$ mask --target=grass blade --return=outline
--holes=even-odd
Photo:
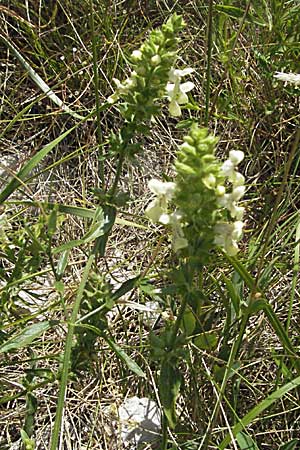
[[[255,420],[260,414],[278,400],[279,400],[285,395],[292,390],[296,388],[300,385],[300,376],[283,386],[271,394],[252,409],[239,421],[231,430],[233,437],[236,437],[238,433],[239,433]],[[231,441],[231,437],[229,433],[228,433],[219,446],[219,450],[224,450]]]
[[[68,382],[71,353],[72,348],[75,324],[77,317],[83,293],[88,277],[92,264],[94,260],[94,255],[91,255],[88,260],[80,283],[72,313],[70,322],[69,322],[65,348],[62,372],[59,395],[55,419],[54,427],[52,435],[51,440],[50,450],[57,450],[59,441],[64,405],[66,391]]]
[[[11,194],[21,186],[28,175],[41,161],[47,154],[51,152],[54,147],[59,143],[74,130],[78,126],[76,125],[68,130],[52,141],[46,145],[28,161],[14,177],[6,186],[0,194],[0,204],[4,202]]]
[[[29,75],[34,82],[45,94],[49,99],[65,112],[69,114],[73,117],[80,120],[84,119],[84,117],[78,114],[73,111],[66,105],[62,101],[51,89],[44,81],[35,71],[22,55],[20,53],[17,49],[4,35],[0,34],[0,39],[3,41],[16,57],[24,68],[26,69]]]
[[[41,334],[48,330],[48,329],[54,324],[48,321],[40,322],[29,326],[16,335],[11,337],[9,340],[0,347],[0,353],[4,353],[12,350],[16,350],[27,346],[32,343],[34,339],[38,338]]]

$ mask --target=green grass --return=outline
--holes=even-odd
[[[116,409],[128,395],[155,399],[165,410],[163,437],[152,449],[286,449],[299,447],[299,299],[298,291],[299,253],[299,88],[273,79],[275,71],[300,73],[299,2],[281,0],[208,2],[192,0],[184,2],[153,1],[143,2],[121,2],[100,0],[45,2],[22,2],[15,0],[0,5],[1,51],[0,137],[1,141],[0,180],[0,214],[5,213],[9,224],[0,223],[0,448],[56,449],[60,438],[64,449],[123,449],[117,430]],[[188,129],[176,126],[179,120],[168,117],[167,107],[151,126],[151,133],[137,138],[144,150],[133,160],[125,159],[118,172],[116,156],[109,149],[110,132],[118,132],[123,120],[115,107],[105,101],[115,88],[112,78],[123,80],[129,75],[130,54],[141,45],[153,28],[160,27],[175,12],[183,15],[186,25],[181,37],[178,66],[196,69],[191,78],[196,86],[192,93],[195,109],[185,110],[183,119],[194,119],[220,138],[216,153],[224,160],[232,149],[246,152],[240,168],[246,179],[246,227],[239,255],[232,258],[215,251],[209,262],[190,279],[197,299],[196,309],[183,302],[172,269],[179,267],[179,259],[172,253],[165,229],[149,223],[143,212],[151,199],[147,185],[150,178],[174,180],[174,156]],[[142,306],[149,301],[156,301],[163,316],[152,331]],[[172,326],[168,344],[170,361],[158,356],[164,324]],[[117,170],[120,189],[129,194],[129,200],[102,192],[102,186],[111,187]],[[193,330],[184,347],[175,340],[186,326]],[[77,360],[72,353],[74,334],[84,339]],[[168,388],[173,385],[178,420],[172,429],[173,407]],[[186,314],[184,326],[176,317]],[[104,219],[96,207],[103,205]],[[5,169],[7,158],[15,160]],[[116,202],[121,212],[115,217]]]

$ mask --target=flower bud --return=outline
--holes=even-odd
[[[160,64],[161,60],[161,59],[160,55],[157,54],[155,55],[151,58],[151,64],[152,66],[156,66]]]

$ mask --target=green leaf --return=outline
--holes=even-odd
[[[140,377],[145,378],[146,380],[147,376],[143,371],[135,361],[117,344],[110,338],[106,337],[108,336],[103,335],[103,337],[107,343],[116,354],[127,366],[130,370]]]
[[[264,307],[264,311],[270,323],[277,335],[281,343],[287,352],[291,354],[295,357],[295,363],[298,369],[299,372],[300,370],[300,365],[297,359],[298,358],[296,350],[295,350],[293,345],[279,319],[273,309],[271,305],[265,302]]]
[[[254,292],[256,291],[256,284],[255,280],[248,271],[242,263],[235,257],[229,256],[229,255],[225,253],[225,256],[234,268],[239,274],[251,291]]]
[[[182,327],[187,336],[193,335],[192,334],[196,325],[196,320],[192,311],[190,310],[186,310],[184,313],[182,321]]]
[[[0,353],[4,353],[9,351],[18,349],[23,348],[31,344],[34,340],[40,336],[52,326],[53,326],[53,322],[46,321],[40,322],[29,326],[16,335],[11,337],[7,342],[0,347]]]
[[[208,332],[204,332],[199,335],[194,339],[194,343],[199,349],[206,350],[212,350],[216,348],[218,341],[218,337],[217,333],[210,331]]]
[[[54,286],[54,287],[59,294],[63,295],[65,291],[65,286],[63,282],[61,281],[55,281]]]
[[[63,251],[58,261],[57,265],[56,274],[58,278],[60,278],[62,277],[64,273],[68,263],[68,259],[70,251],[68,250],[64,250],[66,251]]]
[[[227,291],[230,297],[230,299],[234,309],[236,317],[240,317],[241,310],[240,308],[241,300],[236,288],[236,286],[231,280],[224,276],[222,276],[222,278],[226,284]]]
[[[48,233],[51,238],[55,233],[57,228],[57,207],[55,207],[51,212],[49,217],[48,220]]]
[[[239,446],[241,450],[259,450],[258,446],[257,445],[252,439],[250,436],[243,432],[241,432],[237,434],[236,439]]]
[[[290,391],[300,386],[300,376],[292,381],[286,384],[271,394],[263,400],[256,406],[250,410],[248,414],[247,414],[232,428],[231,433],[228,433],[219,446],[219,450],[225,450],[225,449],[231,441],[232,437],[236,437],[238,433],[239,433],[255,420],[264,410],[268,408],[274,403],[279,400]]]
[[[244,9],[240,8],[234,6],[219,4],[220,5],[215,5],[215,9],[216,11],[224,14],[230,17],[238,19],[243,17],[244,13]]]
[[[105,223],[103,211],[101,207],[98,207],[95,211],[94,216],[93,223],[90,229],[81,239],[75,240],[70,241],[54,249],[53,249],[52,253],[55,254],[67,251],[73,248],[90,242],[95,240],[104,234]]]
[[[48,98],[65,112],[77,119],[83,119],[83,117],[78,114],[70,109],[53,91],[35,71],[27,61],[21,54],[17,49],[5,36],[1,34],[0,37],[13,53],[28,73],[31,78],[34,82]]]
[[[112,295],[113,300],[115,301],[124,295],[129,292],[136,287],[138,282],[140,278],[140,276],[136,276],[136,277],[126,280]]]
[[[130,370],[140,377],[145,378],[147,378],[146,374],[143,371],[140,367],[111,337],[108,337],[104,331],[92,325],[87,324],[81,325],[80,323],[80,327],[88,329],[92,331],[96,334],[102,337],[116,354],[127,366]]]
[[[166,418],[167,418],[170,428],[175,428],[176,424],[176,401],[179,394],[181,383],[181,376],[179,370],[173,366],[171,362],[165,359],[162,363],[160,373],[159,386],[160,398]]]
[[[196,119],[192,119],[191,118],[183,120],[182,120],[176,124],[175,128],[178,129],[189,129],[193,124],[197,122]]]
[[[26,450],[34,450],[35,448],[35,442],[32,438],[31,440],[25,430],[21,429],[20,432],[22,441]]]
[[[52,209],[57,207],[59,212],[72,215],[78,217],[93,219],[96,213],[96,209],[90,208],[86,208],[66,205],[62,204],[46,202],[22,201],[13,201],[12,204],[19,204],[33,206],[38,207],[42,206],[44,208]],[[149,228],[138,223],[121,218],[116,218],[115,223],[119,224],[117,225],[132,227],[141,229],[146,230]]]
[[[300,448],[300,439],[292,439],[292,440],[284,444],[280,445],[280,446],[278,450],[294,450],[298,448]]]

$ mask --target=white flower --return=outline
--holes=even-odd
[[[274,74],[274,78],[287,83],[291,83],[297,86],[300,85],[300,74],[288,73],[281,72],[277,72]]]
[[[235,186],[230,194],[228,194],[230,199],[230,201],[239,201],[243,196],[245,192],[245,186],[241,185],[237,186]]]
[[[238,220],[242,220],[244,214],[245,208],[243,207],[237,206],[236,204],[232,204],[230,211],[231,217]]]
[[[160,221],[160,217],[164,214],[164,211],[160,205],[160,203],[158,199],[155,199],[149,204],[145,211],[145,215],[153,222],[156,223]]]
[[[244,224],[242,221],[235,221],[233,224],[232,238],[237,241],[238,241],[242,238],[243,234],[243,230]]]
[[[139,50],[134,50],[131,55],[131,56],[134,61],[138,61],[142,59],[142,52]]]
[[[152,66],[156,66],[160,64],[161,60],[161,59],[160,55],[157,54],[155,55],[151,58],[151,64]]]
[[[240,186],[244,185],[245,181],[245,180],[244,176],[240,173],[236,171],[234,171],[230,177],[229,180],[236,186]]]
[[[229,159],[236,167],[244,158],[244,152],[239,150],[231,150],[229,153]]]
[[[152,192],[158,196],[146,207],[145,215],[154,222],[158,222],[164,225],[170,225],[172,229],[172,247],[175,252],[179,251],[179,250],[188,246],[188,242],[184,235],[181,220],[182,216],[178,210],[172,213],[168,214],[168,202],[173,198],[176,188],[176,184],[172,182],[165,182],[155,179],[151,179],[148,184],[149,187]]]
[[[176,184],[172,182],[163,182],[159,180],[155,179],[151,179],[148,184],[149,187],[152,192],[158,196],[150,203],[146,209],[145,214],[149,218],[155,223],[159,222],[165,224],[169,224],[170,220],[168,213],[167,214],[168,203],[172,198],[175,192]]]
[[[151,179],[148,184],[150,190],[155,194],[159,196],[165,196],[167,200],[171,200],[175,192],[176,186],[177,185],[173,182],[163,182],[157,179]]]
[[[237,150],[233,150],[229,152],[229,157],[223,164],[221,168],[222,171],[225,176],[228,177],[229,181],[230,181],[235,184],[240,184],[240,185],[244,183],[244,177],[235,170],[238,165],[244,158],[244,152]]]
[[[241,221],[237,221],[232,223],[220,222],[216,224],[214,230],[216,235],[215,236],[214,243],[219,246],[223,248],[228,255],[233,256],[237,254],[239,249],[237,242],[242,238],[243,222]]]
[[[172,68],[169,73],[169,78],[170,82],[172,82],[176,83],[177,79],[190,74],[194,72],[194,69],[190,68],[180,69],[176,69]]]
[[[221,185],[218,185],[216,188],[215,193],[216,191],[216,195],[222,197],[225,193],[226,191],[225,186]]]
[[[225,176],[230,177],[231,177],[235,170],[235,167],[233,163],[228,159],[222,164],[221,169],[222,172]]]
[[[117,101],[119,100],[120,94],[127,94],[130,90],[136,86],[137,82],[136,78],[137,74],[135,71],[132,71],[130,77],[128,77],[122,84],[119,79],[113,78],[113,82],[114,82],[116,86],[116,90],[112,95],[107,98],[108,103],[113,104]]]
[[[171,116],[178,117],[181,115],[181,110],[180,105],[188,103],[188,97],[186,93],[192,90],[195,85],[191,82],[181,83],[181,77],[189,74],[193,72],[194,70],[190,68],[187,68],[182,70],[176,69],[171,69],[169,74],[169,78],[170,82],[168,82],[166,88],[168,96],[170,103],[169,108],[169,112]]]
[[[245,186],[234,186],[231,193],[225,194],[219,198],[219,205],[226,208],[230,213],[232,218],[234,218],[240,220],[242,217],[244,212],[244,208],[237,205],[237,202],[243,197],[245,190]]]
[[[210,173],[203,178],[202,177],[202,181],[207,188],[210,189],[214,189],[216,185],[216,177],[211,173]]]

